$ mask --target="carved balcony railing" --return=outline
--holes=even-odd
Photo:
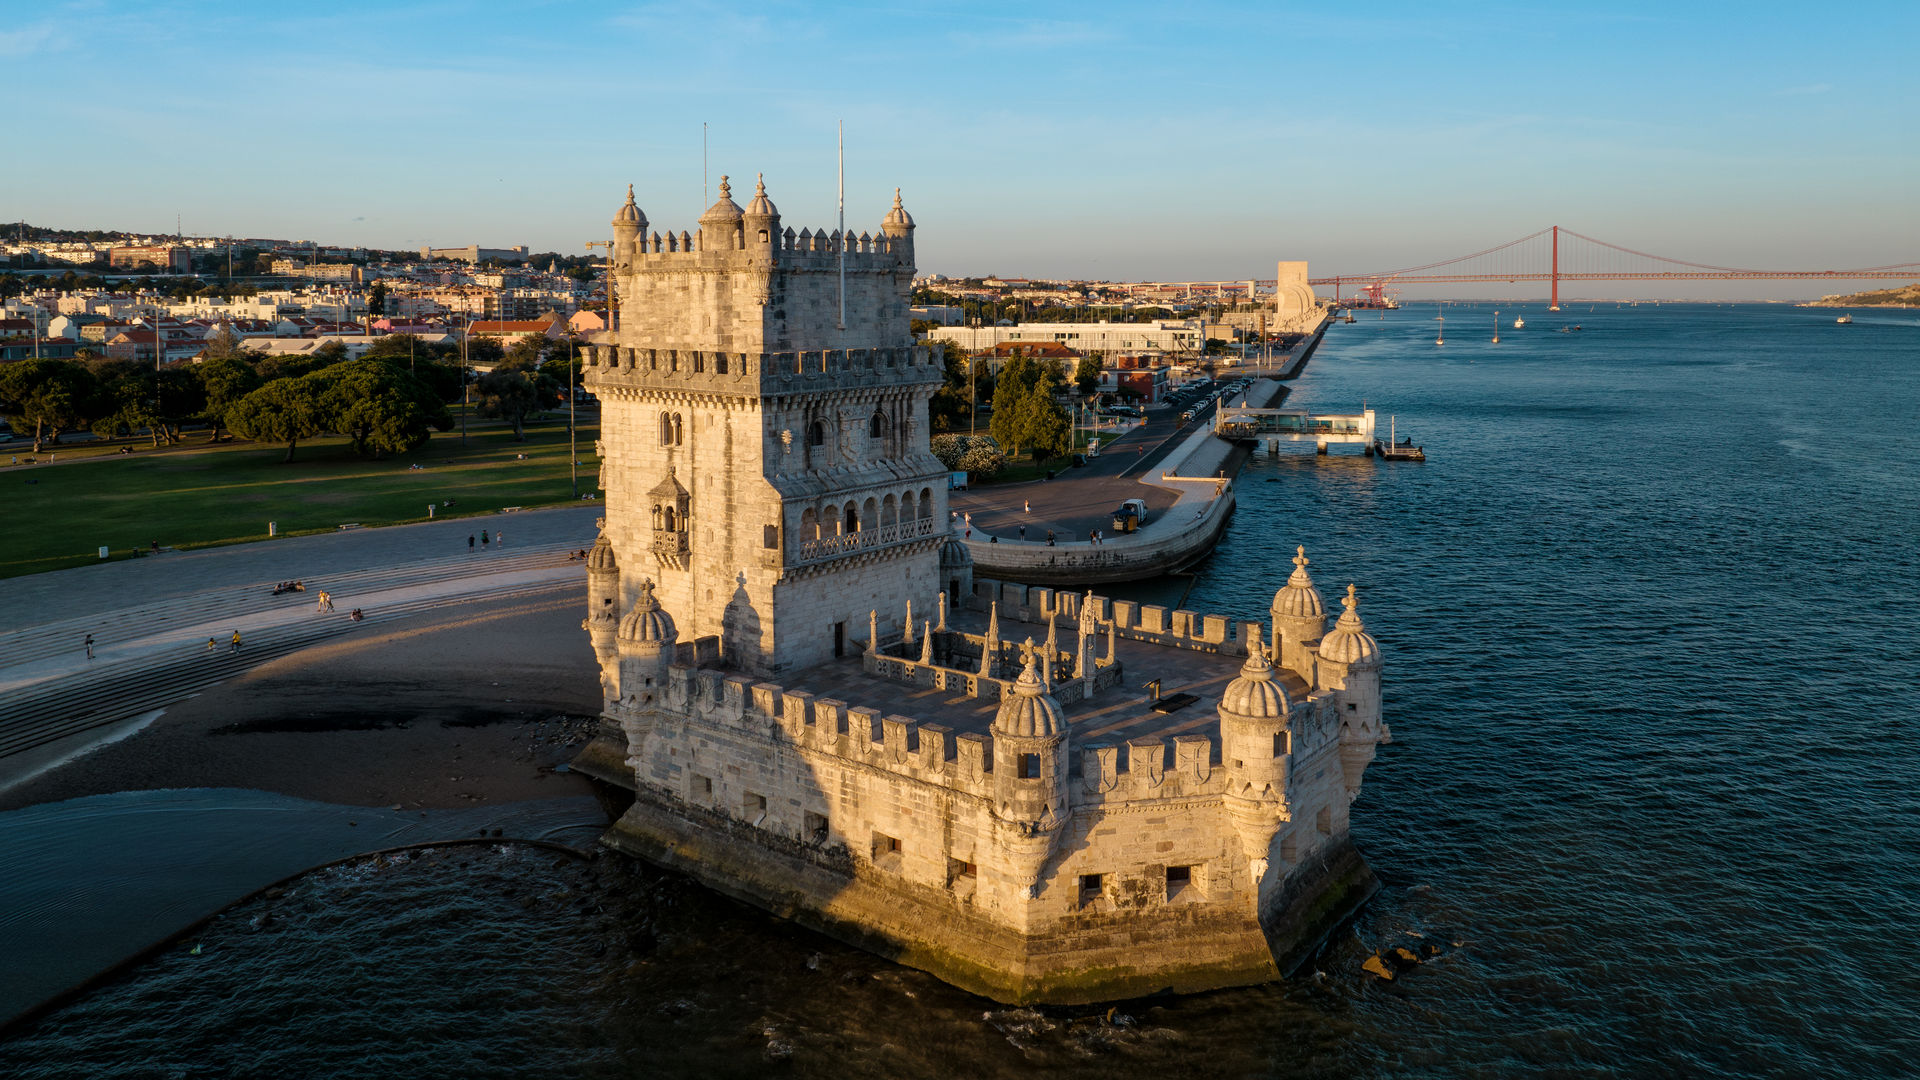
[[[821,562],[861,552],[873,550],[936,535],[936,520],[929,517],[845,533],[802,540],[798,545],[792,565],[802,565]]]

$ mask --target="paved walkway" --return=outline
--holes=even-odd
[[[266,661],[342,634],[482,595],[517,595],[581,579],[585,568],[569,554],[592,545],[600,506],[594,505],[273,540],[109,563],[0,581],[0,606],[10,624],[0,635],[0,758],[157,709]],[[504,534],[504,544],[467,548],[482,526]],[[273,596],[275,582],[303,580],[308,590]],[[316,610],[322,588],[334,595],[333,613]],[[86,635],[95,636],[94,659],[86,657]],[[233,652],[229,639],[237,629],[243,645]],[[347,615],[362,608],[365,622],[353,623]]]
[[[1182,452],[1190,438],[1212,427],[1213,409],[1196,409],[1193,420],[1181,421],[1179,409],[1151,408],[1146,423],[1103,445],[1100,454],[1081,467],[1062,470],[1054,479],[1007,485],[988,485],[950,495],[950,506],[963,518],[955,523],[964,534],[970,521],[975,541],[998,535],[1002,542],[1021,539],[1044,542],[1050,529],[1059,543],[1087,543],[1092,530],[1112,538],[1112,511],[1129,498],[1145,499],[1150,521],[1163,520],[1192,485],[1167,485],[1157,482],[1163,467],[1173,466],[1184,476],[1236,475],[1239,462],[1231,461],[1223,448],[1207,459],[1205,469],[1197,471],[1169,458]],[[1244,399],[1258,407],[1272,407],[1287,396],[1287,389],[1276,380],[1257,381]],[[1299,367],[1311,350],[1305,341],[1276,361],[1276,370]],[[1180,517],[1188,522],[1197,516],[1183,512]]]

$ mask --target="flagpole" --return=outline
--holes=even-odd
[[[846,330],[845,313],[845,275],[846,231],[844,213],[844,121],[838,123],[838,207],[839,299],[839,311],[837,328],[842,331]]]

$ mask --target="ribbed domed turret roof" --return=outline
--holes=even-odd
[[[904,209],[899,188],[896,188],[895,197],[891,208],[883,220],[883,230],[891,235],[915,228],[911,215]]]
[[[723,175],[719,185],[719,196],[715,203],[698,219],[702,225],[727,223],[741,221],[744,212],[732,199],[728,177]]]
[[[939,564],[942,571],[968,569],[973,565],[970,553],[963,541],[956,535],[950,533],[939,552]]]
[[[1271,609],[1273,617],[1325,618],[1325,611],[1321,600],[1306,569],[1309,561],[1304,553],[1304,546],[1299,546],[1293,561],[1295,568],[1284,586],[1276,592]]]
[[[621,622],[618,629],[618,637],[622,640],[646,643],[663,643],[673,640],[676,634],[673,620],[660,606],[653,594],[653,582],[649,579],[642,582],[639,595],[633,606]]]
[[[1353,666],[1380,662],[1380,650],[1374,638],[1366,632],[1357,611],[1357,590],[1351,583],[1343,602],[1345,609],[1333,630],[1324,637],[1319,648],[1319,654],[1322,659]]]
[[[993,724],[994,734],[1023,737],[1052,737],[1062,735],[1067,731],[1067,725],[1060,705],[1043,689],[1037,669],[1033,642],[1029,638],[1023,648],[1025,665],[1019,677],[1003,698]]]
[[[1256,719],[1278,719],[1287,717],[1291,705],[1288,695],[1275,673],[1261,644],[1256,623],[1252,639],[1248,642],[1248,656],[1239,676],[1228,685],[1222,696],[1220,709],[1238,716]]]
[[[587,556],[587,569],[594,571],[608,571],[617,570],[617,561],[614,549],[606,535],[601,532]]]
[[[746,215],[769,217],[777,215],[777,209],[767,196],[765,188],[763,174],[757,174],[755,194],[745,211]]]
[[[632,226],[638,228],[643,228],[648,224],[644,214],[636,205],[632,186],[630,183],[626,201],[617,211],[612,221],[613,226]]]

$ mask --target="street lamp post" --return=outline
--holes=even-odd
[[[578,501],[579,495],[577,468],[575,397],[574,387],[577,339],[575,334],[569,333],[568,401],[569,407],[569,456],[573,498]]]

